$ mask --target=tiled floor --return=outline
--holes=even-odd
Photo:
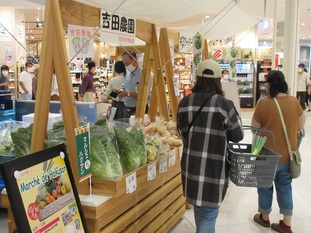
[[[257,211],[257,193],[256,188],[248,188],[238,187],[231,183],[228,192],[220,210],[216,225],[216,233],[256,233],[275,232],[275,231],[261,227],[253,222],[253,216]],[[311,149],[311,113],[308,113],[305,128],[306,132],[306,136],[303,140],[300,149],[303,161],[302,168],[302,175],[297,179],[293,181],[294,213],[292,221],[292,230],[296,233],[311,233]],[[195,228],[193,208],[186,210],[185,216],[169,233],[195,233]],[[273,222],[278,222],[282,217],[279,213],[278,205],[274,197],[273,206],[273,210],[270,219]],[[243,125],[250,125],[253,112],[251,111],[241,111]],[[252,136],[250,132],[245,132],[245,141],[249,142]]]
[[[254,214],[257,213],[257,193],[255,188],[246,188],[238,187],[233,184],[231,184],[225,199],[220,209],[220,213],[216,225],[216,233],[258,233],[275,232],[272,230],[263,228],[253,223],[252,219]],[[292,222],[292,228],[295,233],[311,233],[311,158],[310,154],[311,148],[311,143],[310,139],[311,135],[311,113],[307,115],[306,130],[306,136],[302,142],[300,150],[303,157],[303,163],[302,167],[303,171],[301,177],[293,182],[294,210],[294,214]],[[195,232],[195,226],[193,213],[193,209],[187,209],[184,217],[169,233],[191,233]],[[7,227],[7,211],[0,208],[0,233],[4,233],[8,232]],[[278,207],[275,199],[274,198],[273,210],[271,217],[271,222],[277,222],[281,217],[278,212]],[[251,111],[242,111],[242,115],[243,125],[250,125],[251,119],[253,112]],[[251,142],[251,133],[246,131],[245,132],[245,142]]]

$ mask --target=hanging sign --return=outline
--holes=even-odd
[[[200,34],[199,33],[195,33],[197,34],[193,37],[194,44],[193,47],[193,72],[192,74],[193,80],[196,79],[196,74],[197,68],[199,64],[202,60],[202,38]]]
[[[191,35],[187,35],[187,34],[180,33],[179,42],[179,52],[190,53],[192,52],[193,48],[192,49],[193,45],[193,39]]]
[[[6,45],[5,49],[6,65],[10,67],[11,65],[12,67],[12,47],[10,45]]]
[[[12,37],[11,36],[8,32],[9,31],[11,31],[11,25],[5,25],[6,29],[0,24],[0,41],[12,41]]]
[[[78,53],[77,57],[81,58],[85,58],[94,57],[93,48],[93,38],[91,38],[93,33],[93,28],[73,25],[68,25],[68,34],[69,52],[69,56],[73,57]]]
[[[78,170],[79,182],[81,182],[86,179],[92,176],[91,168],[90,155],[90,137],[89,132],[90,132],[89,128],[89,124],[86,125],[75,129],[76,141],[77,158],[78,164]]]
[[[124,45],[135,45],[136,35],[136,19],[134,18],[127,17],[122,15],[112,14],[112,13],[105,10],[101,10],[100,18],[100,22],[101,28],[100,35],[101,41],[116,43]]]
[[[64,144],[55,147],[40,151],[30,155],[9,161],[0,165],[0,169],[4,180],[13,215],[16,220],[17,232],[41,233],[46,232],[52,233],[63,232],[77,232],[81,233],[88,232],[79,198],[72,174],[68,157]]]
[[[22,25],[17,25],[17,40],[22,43],[25,42],[25,27]]]

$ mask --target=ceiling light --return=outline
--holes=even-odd
[[[311,37],[311,35],[308,36]]]
[[[305,40],[305,37],[301,38],[304,40]]]
[[[34,38],[33,34],[31,37],[32,41]]]
[[[210,18],[210,16],[206,15],[205,17],[206,19]]]
[[[301,23],[301,26],[304,26],[305,24],[306,23]]]

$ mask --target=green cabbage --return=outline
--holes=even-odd
[[[123,168],[124,174],[128,173],[132,171],[145,164],[146,164],[147,160],[147,154],[146,154],[144,138],[142,130],[134,129],[133,129],[128,132],[125,128],[117,126],[114,127],[117,139],[120,157],[121,163]]]
[[[112,179],[116,179],[122,176],[123,174],[122,168],[119,157],[117,143],[114,131],[109,124],[105,126],[92,126],[91,129],[91,167],[94,178]]]

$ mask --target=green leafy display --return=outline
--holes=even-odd
[[[104,126],[95,126],[91,127],[91,165],[93,176],[96,178],[113,179],[117,179],[123,175],[122,167],[120,161],[118,153],[118,148],[115,134],[113,128],[109,125]]]
[[[16,157],[19,157],[24,156],[30,154],[31,141],[33,125],[32,123],[29,127],[24,128],[22,127],[18,128],[18,130],[14,132],[11,132],[11,136],[13,143]]]
[[[147,157],[146,153],[143,133],[141,130],[133,129],[128,132],[126,129],[118,126],[114,127],[117,139],[121,163],[125,174],[134,170],[143,165],[147,163]]]

